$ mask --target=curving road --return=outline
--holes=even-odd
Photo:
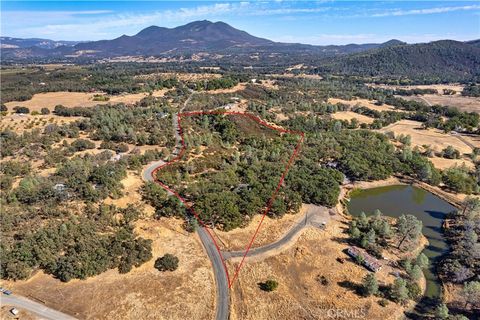
[[[40,303],[30,300],[26,298],[15,295],[2,295],[0,298],[0,306],[12,306],[16,308],[26,310],[36,315],[42,319],[53,320],[75,320],[75,318],[66,314],[47,307]]]
[[[267,245],[249,249],[247,257],[256,257],[264,255],[276,254],[280,250],[285,248],[298,237],[303,229],[309,226],[320,228],[324,228],[330,218],[329,209],[325,207],[313,205],[306,205],[307,207],[306,213],[300,217],[288,231],[278,240]],[[245,249],[240,251],[221,252],[225,259],[231,259],[242,258],[245,254]]]
[[[216,286],[216,299],[217,303],[215,320],[227,320],[229,317],[229,293],[228,280],[224,269],[222,257],[220,255],[209,233],[206,229],[206,227],[199,226],[196,231],[209,258],[212,264]],[[162,166],[166,162],[159,160],[148,165],[142,173],[143,180],[154,182],[153,173],[157,167]],[[170,191],[169,195],[173,195]]]
[[[227,320],[229,317],[229,306],[230,302],[229,291],[229,283],[224,266],[224,262],[215,243],[206,227],[207,226],[199,226],[196,231],[209,258],[212,264],[216,286],[216,320]],[[151,163],[142,171],[142,178],[146,181],[155,182],[153,175],[155,171],[158,167],[162,166],[167,162],[160,160]],[[176,145],[172,155],[178,155],[181,149],[181,139],[177,119],[177,115],[175,112],[172,119],[172,125],[175,133]],[[187,106],[193,95],[193,91],[181,108],[180,113]],[[170,196],[174,194],[167,190]]]

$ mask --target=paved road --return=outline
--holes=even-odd
[[[216,320],[227,320],[229,317],[229,306],[230,302],[229,291],[229,285],[222,258],[212,238],[209,233],[205,228],[201,226],[197,228],[197,233],[203,245],[212,264],[216,286]],[[143,171],[142,174],[143,179],[147,181],[154,181],[152,174],[157,167],[161,166],[166,163],[161,160],[149,164]],[[176,145],[173,154],[177,156],[181,149],[181,139],[177,119],[177,114],[173,114],[172,125],[175,133]],[[189,102],[193,95],[192,92],[189,97],[185,102],[180,110],[181,113]]]
[[[75,320],[76,318],[50,308],[49,308],[42,304],[28,299],[20,296],[14,295],[6,296],[8,295],[2,295],[0,298],[0,305],[3,306],[7,305],[12,306],[16,308],[26,310],[36,315],[42,319],[55,320]]]
[[[319,228],[323,228],[330,218],[329,209],[325,207],[312,205],[307,205],[307,210],[305,214],[301,216],[289,230],[278,240],[267,245],[255,248],[251,248],[246,257],[253,257],[261,255],[284,248],[305,228],[309,226],[313,226]],[[222,252],[224,259],[241,258],[245,255],[245,250],[238,251]]]

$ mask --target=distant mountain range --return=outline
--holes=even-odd
[[[5,37],[1,37],[2,61],[40,60],[44,61],[85,59],[89,61],[107,58],[128,57],[181,57],[188,60],[201,53],[202,59],[210,58],[218,63],[240,64],[266,66],[305,63],[320,73],[328,72],[332,73],[369,75],[373,76],[386,75],[426,77],[451,75],[455,79],[469,79],[480,76],[480,39],[466,42],[447,40],[418,44],[407,44],[398,40],[391,40],[384,43],[376,43],[320,46],[295,43],[282,43],[256,37],[222,22],[212,22],[204,20],[193,22],[173,28],[151,26],[132,36],[123,35],[117,39],[86,42],[64,41],[56,41],[44,39],[22,39]]]
[[[147,27],[135,35],[131,36],[123,35],[115,39],[87,42],[57,41],[42,39],[23,39],[2,37],[2,51],[4,58],[60,57],[64,56],[77,57],[89,57],[100,58],[124,56],[167,56],[183,54],[192,54],[201,52],[214,53],[220,53],[277,52],[282,53],[299,52],[314,53],[318,55],[333,55],[360,52],[376,48],[405,44],[395,39],[382,44],[360,44],[317,46],[295,43],[281,43],[253,36],[244,31],[238,30],[223,22],[212,22],[204,20],[192,22],[185,25],[173,28],[167,28],[155,26]]]
[[[64,40],[57,41],[48,39],[32,38],[24,39],[20,38],[4,37],[0,37],[0,47],[3,49],[14,49],[36,47],[44,49],[52,49],[57,48],[61,46],[73,46],[81,42],[79,41],[62,41]]]

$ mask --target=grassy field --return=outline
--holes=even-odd
[[[66,107],[91,107],[96,105],[122,103],[132,104],[137,102],[149,95],[148,93],[123,94],[115,96],[109,96],[109,101],[94,101],[94,96],[102,93],[67,92],[66,92],[50,92],[46,93],[39,93],[34,95],[31,100],[23,101],[12,101],[5,104],[10,110],[17,106],[23,106],[27,107],[32,111],[39,111],[43,108],[48,108],[51,112],[56,105],[62,105]],[[154,91],[152,95],[156,97],[163,96],[167,90],[167,89]]]
[[[430,129],[424,130],[420,122],[408,120],[402,120],[383,128],[379,131],[384,133],[390,131],[394,132],[396,136],[402,134],[411,136],[412,146],[417,146],[430,145],[434,150],[439,152],[448,146],[451,145],[462,153],[469,154],[473,151],[471,147],[454,135],[445,133],[437,129]]]
[[[431,105],[435,105],[435,104],[455,107],[462,111],[469,112],[475,112],[480,113],[480,98],[462,96],[457,94],[458,95],[451,95],[429,94],[419,96],[402,96],[402,98],[408,100],[412,100],[420,102],[424,102]]]
[[[379,106],[375,104],[375,101],[373,101],[365,99],[359,99],[359,98],[352,100],[347,100],[335,98],[329,98],[327,103],[335,104],[339,103],[349,105],[350,107],[357,106],[362,106],[368,108],[372,110],[381,111],[395,111],[395,107],[388,105],[384,104]]]
[[[342,310],[346,311],[363,310],[367,319],[393,319],[400,316],[403,310],[399,305],[390,302],[387,307],[381,307],[378,303],[379,297],[361,297],[355,293],[355,285],[359,285],[362,278],[369,272],[348,258],[342,251],[347,248],[344,222],[332,220],[325,231],[310,229],[304,232],[292,248],[274,257],[269,258],[263,261],[245,264],[233,289],[233,310],[232,319],[320,319],[327,318],[327,310]],[[393,282],[394,278],[391,268],[387,267],[376,273],[380,283],[387,284]],[[260,290],[259,283],[269,279],[276,279],[280,284],[277,290],[273,292],[264,292]],[[323,276],[328,283],[322,284],[318,279]],[[344,263],[337,262],[336,258],[346,259]]]
[[[359,123],[364,123],[369,124],[373,123],[374,119],[370,117],[363,115],[350,111],[340,111],[335,113],[334,113],[330,116],[334,119],[339,120],[345,120],[350,121],[353,119],[357,119]]]

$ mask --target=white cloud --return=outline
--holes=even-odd
[[[434,14],[451,12],[458,11],[467,11],[476,10],[480,9],[480,5],[470,5],[468,6],[446,7],[439,7],[422,9],[402,10],[392,10],[374,14],[370,15],[372,17],[380,17],[395,16],[418,15]]]

